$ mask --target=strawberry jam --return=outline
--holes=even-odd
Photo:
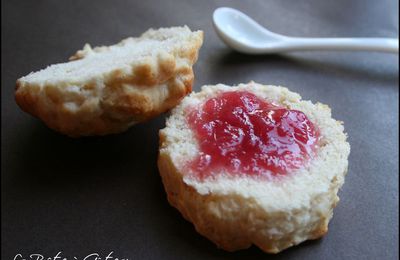
[[[319,137],[319,133],[313,124],[302,111],[290,110],[267,102],[248,92],[242,91],[233,91],[223,93],[206,101],[198,109],[190,109],[187,120],[198,141],[200,153],[189,165],[191,171],[196,173],[201,178],[210,177],[212,173],[220,171],[238,175],[268,176],[284,175],[290,171],[302,167],[314,154]]]

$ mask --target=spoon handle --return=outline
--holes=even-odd
[[[375,51],[397,53],[399,52],[399,40],[394,38],[309,38],[287,37],[291,39],[287,44],[282,46],[282,51],[287,50],[335,50],[358,51]]]

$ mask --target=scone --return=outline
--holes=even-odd
[[[170,204],[178,209],[187,220],[193,223],[197,231],[225,250],[232,251],[247,248],[253,244],[270,253],[275,253],[309,239],[317,239],[325,234],[335,206],[339,200],[337,195],[339,188],[343,185],[348,166],[348,157],[350,149],[342,123],[331,118],[330,108],[326,105],[302,100],[299,95],[283,87],[263,85],[252,82],[232,87],[220,84],[215,86],[204,86],[199,93],[193,93],[183,99],[179,106],[173,109],[164,129],[160,130],[160,146],[158,164],[159,170]]]
[[[92,48],[87,44],[71,58],[69,62],[52,65],[44,69],[21,78],[17,80],[15,96],[17,104],[25,111],[41,119],[51,128],[72,137],[99,135],[122,132],[134,124],[151,118],[170,109],[178,104],[181,99],[191,91],[194,77],[192,67],[198,56],[198,52],[203,40],[203,31],[197,31],[193,32],[186,26],[182,27],[161,28],[157,30],[151,29],[144,33],[139,38],[128,38],[115,45]]]

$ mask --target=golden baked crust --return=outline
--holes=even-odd
[[[341,122],[332,119],[329,107],[320,103],[314,104],[308,101],[303,101],[299,95],[281,87],[260,85],[252,82],[234,87],[222,85],[203,87],[201,92],[192,94],[184,99],[173,111],[166,124],[166,128],[160,130],[160,151],[158,161],[158,167],[167,195],[169,203],[180,211],[185,219],[193,223],[197,231],[225,250],[232,251],[248,248],[253,244],[269,253],[276,253],[309,239],[317,239],[327,233],[329,221],[333,214],[333,210],[339,200],[337,195],[339,188],[343,185],[348,165],[347,159],[350,151]],[[185,113],[187,107],[196,106],[219,92],[236,90],[249,91],[263,98],[268,98],[286,107],[303,111],[320,129],[322,137],[318,154],[307,167],[287,176],[278,182],[244,177],[232,177],[215,174],[215,179],[199,180],[188,173],[185,164],[199,152],[197,142],[194,138],[185,121]]]
[[[332,216],[333,209],[339,200],[337,196],[337,188],[342,185],[336,182],[332,182],[329,194],[330,210],[321,215],[317,208],[311,208],[306,212],[281,212],[281,214],[271,214],[261,207],[254,198],[246,198],[236,194],[228,194],[220,195],[211,193],[206,195],[201,194],[193,187],[183,181],[182,174],[175,166],[170,156],[166,153],[160,153],[158,161],[158,166],[159,170],[167,196],[168,201],[171,205],[179,210],[184,218],[194,224],[196,231],[206,237],[213,242],[219,247],[227,251],[234,251],[248,248],[253,244],[257,246],[267,253],[278,253],[287,248],[303,242],[304,238],[297,239],[294,234],[288,234],[278,239],[271,237],[261,231],[273,228],[275,224],[284,222],[291,218],[299,218],[308,215],[315,219],[314,221],[309,223],[310,229],[305,232],[308,239],[317,239],[325,235],[328,231],[328,223]],[[231,214],[237,216],[233,218],[216,215],[211,207],[216,206],[227,209],[233,205],[241,205],[237,207],[232,207]],[[259,215],[258,222],[253,219],[249,219],[248,212],[254,212]],[[345,175],[346,171],[341,174]]]
[[[17,104],[25,111],[41,119],[51,128],[72,137],[95,135],[102,135],[124,131],[133,124],[147,120],[160,114],[177,105],[181,99],[191,91],[194,77],[192,67],[197,60],[198,52],[203,40],[203,33],[199,31],[192,34],[186,42],[185,48],[173,48],[169,51],[160,50],[155,57],[149,56],[131,64],[129,69],[114,69],[88,81],[80,82],[67,81],[55,82],[48,81],[42,82],[29,81],[22,78],[17,81],[15,96]],[[93,53],[107,51],[109,47],[97,47],[92,49],[86,44],[84,49],[72,56],[71,60],[77,60],[84,59]],[[122,41],[119,45],[128,44],[131,38]],[[149,33],[156,33],[152,29]]]

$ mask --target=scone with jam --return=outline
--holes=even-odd
[[[329,107],[320,103],[314,104],[309,101],[303,101],[299,95],[282,87],[263,85],[252,82],[232,87],[220,84],[215,86],[204,86],[200,92],[189,95],[172,112],[166,123],[166,127],[160,131],[160,146],[158,166],[170,204],[177,208],[187,220],[193,223],[197,231],[225,250],[232,251],[247,248],[253,244],[270,253],[275,253],[309,239],[317,239],[325,234],[335,206],[339,200],[337,195],[339,188],[343,185],[348,166],[348,157],[350,149],[342,123],[333,119]]]

